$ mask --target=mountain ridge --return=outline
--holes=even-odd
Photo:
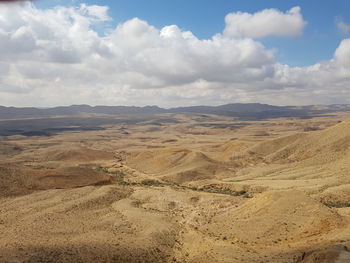
[[[0,106],[0,119],[29,118],[67,116],[75,116],[85,114],[125,115],[149,115],[169,113],[173,113],[177,114],[186,113],[211,114],[226,116],[245,118],[255,118],[292,117],[306,117],[310,115],[336,112],[343,111],[350,111],[350,105],[341,105],[337,104],[331,105],[319,105],[297,106],[276,106],[267,104],[255,103],[232,103],[216,106],[203,106],[205,105],[182,107],[178,107],[166,109],[154,105],[141,107],[137,106],[106,106],[100,105],[96,106],[92,106],[84,104],[80,105],[60,106],[49,108],[23,107],[10,107]]]

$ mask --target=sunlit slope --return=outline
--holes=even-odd
[[[207,153],[180,147],[170,147],[158,150],[140,152],[131,154],[127,159],[127,165],[141,172],[178,183],[206,179],[221,179],[225,177],[239,180],[260,177],[285,180],[304,179],[319,179],[332,177],[343,176],[350,170],[350,121],[345,121],[325,130],[306,133],[299,133],[278,138],[265,140],[252,146],[240,140],[228,142]],[[331,186],[335,182],[328,182]],[[325,184],[321,181],[320,185]]]
[[[342,218],[334,211],[314,200],[300,191],[294,190],[288,190],[284,191],[274,191],[261,194],[249,200],[238,208],[231,209],[214,217],[211,223],[207,226],[212,234],[235,240],[240,240],[248,242],[256,242],[262,245],[272,245],[276,243],[282,244],[298,242],[304,239],[309,239],[316,235],[320,237],[341,226],[343,222]]]
[[[267,161],[272,162],[287,162],[308,161],[309,164],[322,164],[327,163],[348,157],[350,152],[350,121],[346,121],[338,124],[332,127],[322,131],[301,134],[297,134],[281,138],[266,141],[248,150],[250,153],[262,157]]]
[[[220,175],[229,172],[224,164],[218,162],[211,159],[203,153],[192,151],[188,149],[179,147],[173,147],[152,151],[147,151],[132,155],[128,158],[127,163],[129,166],[141,172],[159,177],[166,180],[181,183],[187,181],[215,178]]]
[[[329,202],[349,202],[347,195],[350,191],[350,121],[345,121],[329,128],[321,131],[302,133],[265,141],[247,149],[237,162],[243,158],[250,166],[247,165],[238,172],[234,178],[228,178],[227,181],[248,185],[252,187],[260,186],[263,189],[287,189],[291,188],[307,190],[321,200]]]
[[[146,258],[150,262],[166,262],[174,246],[175,228],[163,215],[142,210],[134,206],[126,199],[133,190],[115,186],[104,186],[102,187],[85,187],[72,189],[52,190],[42,191],[13,199],[2,199],[0,205],[0,233],[0,262],[118,262],[122,263],[141,262]]]

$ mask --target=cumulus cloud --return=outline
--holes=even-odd
[[[199,39],[192,32],[181,30],[177,25],[170,25],[159,29],[138,18],[131,19],[107,30],[102,36],[94,30],[94,26],[110,20],[107,7],[82,4],[75,7],[56,7],[52,9],[42,10],[28,3],[6,6],[0,4],[0,105],[35,106],[45,106],[75,104],[79,103],[115,105],[139,105],[156,104],[162,106],[173,106],[199,104],[215,104],[231,102],[262,102],[276,104],[291,104],[341,102],[347,97],[350,78],[349,62],[350,40],[343,40],[335,52],[333,59],[307,67],[297,68],[276,63],[273,53],[256,40],[249,37],[218,34],[209,39]],[[284,14],[276,10],[262,11],[289,17],[293,22],[296,17],[301,17],[299,8],[294,8]]]
[[[290,67],[286,65],[282,65],[276,64],[275,78],[272,81],[273,84],[286,89],[291,88],[301,91],[295,93],[303,93],[310,97],[310,100],[317,100],[321,102],[332,103],[350,103],[349,97],[350,93],[349,87],[350,83],[350,39],[344,39],[336,50],[334,56],[331,60],[322,62],[306,67]]]
[[[341,66],[348,68],[350,68],[350,39],[346,39],[342,41],[337,49],[336,48],[335,54],[335,58],[337,63]]]
[[[209,81],[232,81],[241,78],[241,82],[251,78],[263,78],[271,73],[271,68],[274,62],[272,53],[264,49],[261,44],[250,39],[228,39],[218,35],[209,40],[200,40],[194,36],[191,32],[183,32],[175,25],[165,27],[159,30],[138,19],[132,19],[117,27],[111,34],[108,39],[111,49],[118,58],[122,61],[127,62],[124,66],[124,70],[141,73],[146,77],[151,77],[157,79],[160,87],[164,87],[175,83],[182,84],[195,81],[204,77]]]
[[[300,7],[296,6],[284,13],[276,9],[266,9],[253,14],[242,12],[231,13],[227,15],[225,19],[226,25],[224,32],[224,36],[236,37],[259,38],[267,36],[296,36],[301,34],[303,29],[307,23],[302,16]]]
[[[345,22],[340,18],[336,19],[336,25],[338,29],[338,31],[342,34],[347,35],[345,34],[350,34],[350,25]]]
[[[108,14],[108,11],[109,7],[105,6],[91,5],[81,4],[80,7],[80,11],[93,18],[94,18],[99,21],[107,21],[111,20],[111,18]]]

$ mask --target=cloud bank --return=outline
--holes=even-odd
[[[300,7],[296,6],[285,13],[275,9],[266,9],[253,14],[240,12],[228,14],[225,19],[226,27],[224,31],[224,35],[232,37],[236,37],[259,38],[267,36],[296,36],[301,34],[303,29],[307,23],[302,16]]]
[[[159,29],[137,18],[126,21],[102,34],[93,29],[111,19],[108,14],[108,7],[82,4],[76,7],[58,7],[46,10],[39,9],[29,3],[10,5],[0,5],[0,105],[37,106],[67,105],[80,103],[114,105],[141,105],[154,104],[167,107],[183,105],[204,104],[216,104],[232,102],[261,102],[275,104],[298,104],[348,102],[350,78],[350,39],[343,39],[331,60],[318,63],[309,67],[295,68],[277,63],[271,50],[266,49],[255,37],[270,35],[291,36],[300,34],[305,24],[300,13],[300,8],[296,7],[284,13],[272,9],[253,14],[229,14],[226,18],[227,25],[223,33],[218,33],[210,39],[199,39],[191,32],[181,30],[176,24]],[[270,23],[271,17],[286,22],[283,32],[278,30],[275,25]],[[253,25],[265,17],[264,32],[256,33]],[[240,31],[234,31],[238,24]]]

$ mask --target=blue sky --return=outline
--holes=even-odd
[[[225,25],[224,18],[228,13],[240,11],[243,12],[254,13],[267,8],[275,8],[284,12],[295,6],[300,6],[303,17],[308,23],[304,30],[303,35],[296,37],[285,38],[277,37],[266,37],[259,40],[268,48],[276,50],[276,61],[288,64],[292,66],[304,66],[332,58],[334,51],[341,41],[346,35],[340,34],[337,29],[335,21],[340,18],[350,24],[350,0],[287,0],[247,0],[243,1],[223,0],[218,1],[210,0],[178,0],[174,1],[154,0],[102,0],[98,1],[90,0],[83,1],[73,0],[42,0],[36,2],[36,6],[43,8],[51,8],[56,5],[77,5],[81,3],[100,5],[105,5],[110,7],[109,14],[113,19],[112,26],[135,17],[145,20],[150,24],[158,28],[174,24],[178,25],[181,29],[193,32],[198,38],[205,39],[210,38],[215,34],[222,32]]]

